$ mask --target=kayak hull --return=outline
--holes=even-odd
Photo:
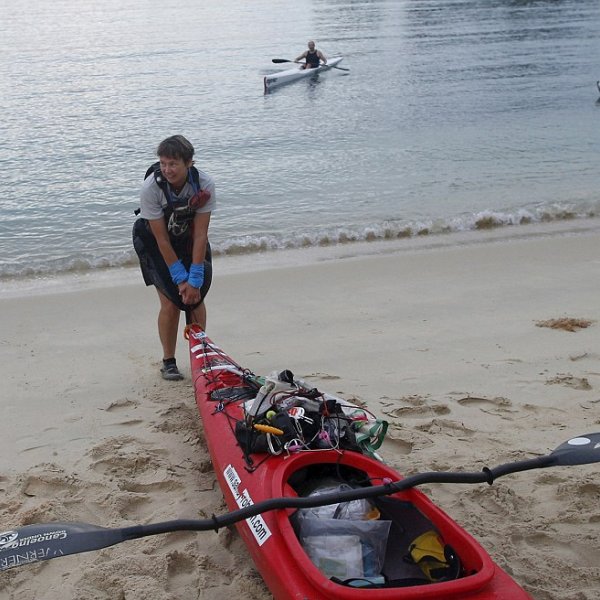
[[[351,600],[472,599],[519,600],[531,597],[494,563],[482,547],[464,530],[416,488],[394,494],[389,498],[411,503],[435,526],[445,541],[457,551],[467,575],[451,581],[404,587],[368,589],[342,585],[327,578],[308,557],[297,536],[290,518],[294,511],[279,510],[266,512],[236,525],[260,574],[276,600],[323,600],[328,599]],[[276,456],[264,453],[253,455],[250,465],[236,440],[234,422],[244,418],[242,404],[217,402],[211,395],[217,390],[237,389],[244,385],[243,370],[199,329],[194,326],[188,330],[191,366],[196,400],[215,473],[229,509],[233,510],[272,498],[298,495],[291,483],[298,474],[314,467],[349,468],[365,474],[374,481],[402,479],[401,475],[383,463],[358,452],[347,450],[331,450],[300,452]]]
[[[342,61],[343,57],[334,57],[325,65],[310,69],[302,69],[299,64],[293,68],[267,75],[263,80],[265,93],[282,86],[290,83],[315,76],[334,67]]]

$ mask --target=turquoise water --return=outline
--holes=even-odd
[[[3,173],[0,196],[0,278],[39,276],[135,264],[130,236],[141,180],[161,138],[183,132],[197,147],[197,164],[216,179],[219,206],[211,222],[211,240],[217,256],[457,231],[512,224],[595,217],[600,209],[597,177],[600,107],[595,80],[600,79],[600,4],[595,0],[375,0],[349,1],[319,0],[198,3],[148,0],[61,1],[4,3],[0,44],[0,164]],[[327,56],[342,55],[348,72],[332,70],[314,80],[297,82],[264,96],[262,77],[287,65],[273,65],[271,58],[295,58],[312,37]]]

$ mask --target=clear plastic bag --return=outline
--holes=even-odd
[[[369,518],[372,506],[368,500],[364,499],[361,499],[352,501],[305,509],[300,509],[298,512],[300,516],[305,517],[320,518],[361,520]],[[350,485],[346,484],[320,487],[309,494],[309,498],[325,494],[334,493],[353,489]]]
[[[374,577],[380,575],[385,559],[385,553],[391,522],[386,520],[376,520],[325,518],[303,514],[297,517],[297,522],[300,540],[305,550],[315,565],[329,577],[337,577],[343,580],[351,578]]]
[[[307,536],[302,539],[303,547],[311,560],[328,578],[335,577],[344,580],[364,577],[363,553],[360,538],[354,535],[320,535],[316,536]]]

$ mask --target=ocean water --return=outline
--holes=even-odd
[[[0,47],[0,281],[111,269],[136,264],[130,236],[142,178],[160,140],[177,132],[186,135],[197,147],[196,164],[216,179],[218,204],[211,221],[210,238],[216,255],[269,255],[275,262],[281,248],[299,250],[368,241],[400,240],[494,227],[495,234],[528,224],[597,219],[600,210],[599,173],[600,104],[596,80],[600,78],[600,3],[596,0],[274,0],[195,2],[187,0],[74,0],[1,2]],[[295,58],[311,38],[327,56],[343,55],[343,68],[263,94],[263,75],[288,67],[271,63],[272,58]]]

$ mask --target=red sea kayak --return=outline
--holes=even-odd
[[[271,510],[236,524],[261,576],[276,600],[491,599],[516,600],[530,598],[490,557],[474,539],[422,493],[414,488],[369,500],[365,514],[357,518],[357,502],[340,502],[337,506],[311,510]],[[215,472],[230,511],[273,498],[318,495],[322,490],[345,489],[364,491],[383,482],[402,480],[402,476],[375,458],[373,439],[365,439],[361,432],[378,423],[367,411],[296,381],[288,370],[275,377],[260,378],[239,365],[210,340],[200,328],[193,325],[187,330],[195,395]]]

